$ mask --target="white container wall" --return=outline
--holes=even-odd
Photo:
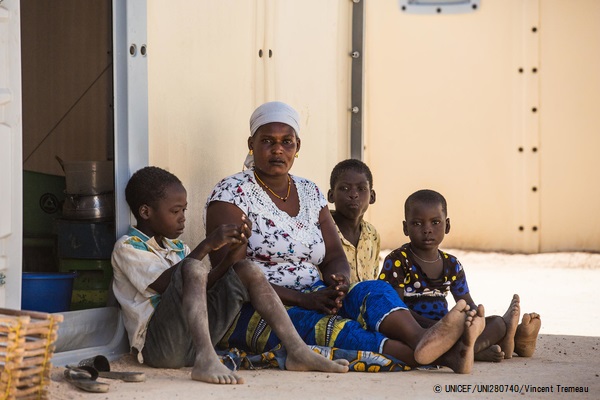
[[[203,238],[203,207],[209,192],[220,179],[241,170],[247,151],[250,115],[256,107],[266,101],[279,100],[293,105],[300,112],[302,149],[291,173],[312,179],[326,192],[330,170],[339,160],[347,157],[349,145],[348,137],[351,18],[351,2],[289,1],[260,0],[256,1],[237,0],[203,1],[148,1],[149,114],[150,163],[170,170],[182,180],[188,191],[188,223],[183,239],[193,245]]]
[[[447,198],[452,229],[442,246],[487,250],[500,250],[531,253],[566,250],[600,251],[600,210],[591,204],[600,196],[600,181],[593,174],[597,151],[600,147],[600,29],[600,3],[594,0],[562,1],[482,0],[479,10],[463,14],[423,15],[402,13],[394,1],[368,1],[366,27],[366,102],[365,157],[375,176],[377,203],[370,208],[369,219],[381,231],[383,248],[396,248],[407,240],[401,229],[404,199],[414,191],[424,188],[438,190]]]

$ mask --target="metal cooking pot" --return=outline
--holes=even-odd
[[[56,156],[56,158],[65,173],[66,187],[66,192],[70,194],[89,195],[95,195],[114,191],[114,184],[113,161],[63,161],[60,157]]]
[[[99,220],[110,219],[114,217],[114,193],[106,193],[95,195],[84,195],[70,194],[66,193],[63,205],[63,218],[67,219],[82,220]]]

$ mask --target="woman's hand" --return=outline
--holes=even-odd
[[[336,285],[337,289],[338,290],[344,293],[344,297],[347,292],[348,292],[350,284],[349,279],[348,277],[342,274],[336,273],[338,274],[332,274],[330,277],[331,281],[333,282],[332,286]]]
[[[345,292],[341,290],[340,285],[335,284],[323,289],[313,292],[303,294],[301,307],[307,309],[313,310],[330,315],[336,314],[342,306],[342,301],[345,296]]]

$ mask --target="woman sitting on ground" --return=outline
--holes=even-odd
[[[459,301],[446,317],[433,327],[425,329],[416,322],[408,309],[390,285],[381,281],[365,281],[349,286],[349,266],[324,196],[313,182],[288,174],[300,149],[299,114],[285,103],[269,102],[257,108],[250,118],[251,135],[247,142],[249,153],[245,164],[248,169],[224,179],[217,184],[206,203],[206,230],[208,234],[222,224],[234,223],[246,215],[253,225],[245,257],[258,264],[286,306],[296,329],[307,344],[388,354],[411,366],[435,363],[449,367],[457,373],[470,373],[473,363],[473,344],[484,328],[483,307],[473,310],[463,301]],[[270,350],[280,342],[260,317],[247,307],[225,337],[229,345],[255,352]],[[211,254],[212,265],[218,265],[228,251],[225,247]]]

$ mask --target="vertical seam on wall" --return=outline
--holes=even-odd
[[[537,151],[532,150],[531,155],[534,159],[532,163],[534,166],[530,192],[534,199],[536,205],[534,219],[531,226],[538,228],[533,232],[536,242],[536,252],[540,253],[541,247],[542,227],[540,226],[541,218],[541,178],[540,174],[541,168],[541,161],[540,152],[542,151],[541,144],[540,119],[541,108],[539,103],[540,95],[539,72],[534,73],[533,68],[539,71],[540,55],[540,0],[530,0],[530,24],[531,28],[529,32],[530,52],[529,51],[528,75],[531,81],[530,86],[530,110],[526,110],[530,113],[531,123],[531,147]]]

